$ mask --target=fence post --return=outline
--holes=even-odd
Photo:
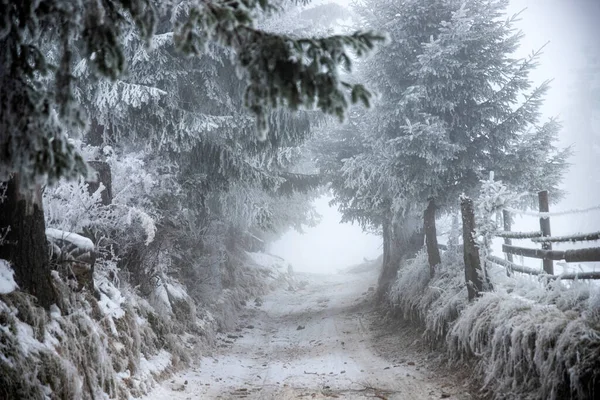
[[[478,294],[483,291],[482,273],[481,264],[479,256],[479,251],[473,235],[475,230],[475,221],[473,205],[473,201],[465,196],[461,196],[461,208],[463,227],[464,259],[465,269],[465,276],[467,287],[469,300],[474,299]]]
[[[507,210],[503,210],[502,212],[503,218],[503,228],[505,232],[510,232],[511,230],[511,218],[510,214]],[[505,253],[508,261],[512,263],[514,260],[513,255],[509,253]],[[506,238],[504,238],[504,243],[508,245],[512,245],[512,239]],[[508,268],[506,268],[507,276],[511,276],[512,275],[512,271]]]
[[[549,213],[549,202],[548,191],[541,191],[538,193],[539,203],[539,213]],[[545,217],[540,217],[540,228],[542,237],[547,237],[551,236],[550,221],[550,217],[549,216]],[[543,259],[543,268],[545,272],[550,275],[554,275],[553,261],[549,259]],[[547,250],[552,250],[552,244],[549,242],[542,242],[542,249]]]

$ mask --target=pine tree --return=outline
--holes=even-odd
[[[16,278],[23,289],[37,294],[44,305],[49,306],[53,300],[45,248],[43,216],[38,184],[52,184],[62,177],[75,177],[86,173],[86,164],[66,135],[83,129],[85,120],[74,90],[80,81],[74,63],[87,62],[94,75],[115,80],[127,70],[127,44],[138,37],[149,42],[156,28],[168,34],[157,39],[173,40],[179,52],[186,54],[201,54],[211,45],[216,44],[230,52],[245,78],[244,103],[254,117],[261,136],[265,136],[270,112],[282,106],[295,110],[302,107],[313,108],[342,117],[349,103],[360,101],[367,103],[369,94],[362,86],[341,81],[337,67],[350,67],[349,50],[364,56],[382,37],[369,33],[305,39],[264,31],[254,27],[252,15],[258,10],[269,11],[274,9],[268,2],[255,0],[163,3],[146,0],[97,2],[82,0],[73,3],[60,0],[19,2],[0,2],[0,92],[4,93],[0,105],[0,180],[8,181],[8,198],[3,201],[0,225],[13,227],[2,247],[2,257],[11,261],[16,269]],[[150,100],[162,102],[164,93],[141,82],[128,82],[114,94],[124,101],[134,91],[145,96],[143,103],[130,103],[147,112],[148,119],[138,121],[152,127],[157,118],[172,119],[169,141],[184,146],[189,136],[178,137],[177,118],[190,118],[205,128],[214,122],[159,104],[157,109],[177,111],[175,115],[151,113]],[[238,163],[238,177],[250,175],[253,169]],[[91,124],[93,129],[103,129],[106,118],[99,117]],[[175,25],[171,35],[164,27],[167,22]],[[158,20],[168,12],[174,17],[170,20]],[[25,254],[37,254],[39,259],[30,261]],[[232,154],[238,151],[230,146],[224,153]],[[158,140],[149,128],[149,140]],[[24,235],[33,237],[32,241],[21,240]],[[132,24],[137,28],[131,37]],[[138,128],[137,135],[145,131]],[[135,60],[129,67],[135,68]]]
[[[391,44],[364,63],[358,74],[381,94],[373,115],[361,130],[369,150],[344,161],[343,172],[345,186],[354,190],[357,196],[391,202],[389,217],[428,210],[423,215],[425,226],[434,227],[435,210],[443,212],[453,209],[460,193],[474,194],[489,171],[495,171],[496,177],[517,190],[533,193],[542,189],[549,189],[557,199],[560,195],[558,184],[564,170],[568,150],[558,150],[554,145],[560,125],[555,119],[540,123],[540,110],[549,82],[533,88],[529,75],[536,65],[539,53],[533,53],[528,59],[518,60],[512,57],[523,35],[512,27],[516,17],[506,19],[503,13],[508,1],[500,0],[410,0],[402,2],[375,0],[365,2],[358,6],[357,13],[364,16],[364,25],[371,29],[388,28]],[[431,261],[439,260],[435,246],[429,246]]]
[[[140,259],[162,247],[177,249],[161,259],[171,258],[174,269],[186,275],[184,282],[203,282],[206,271],[194,271],[198,265],[214,265],[209,259],[220,253],[232,258],[235,246],[221,247],[225,243],[251,243],[250,238],[280,232],[288,223],[296,226],[306,219],[311,220],[310,208],[299,206],[300,213],[293,219],[278,203],[311,198],[305,193],[320,184],[319,176],[291,173],[291,169],[302,153],[297,147],[307,139],[314,117],[305,111],[276,110],[269,115],[270,135],[264,142],[257,139],[252,115],[243,106],[244,82],[237,77],[230,53],[212,45],[202,56],[182,59],[172,43],[164,39],[172,33],[158,33],[154,35],[151,69],[146,61],[150,56],[143,42],[132,37],[126,41],[125,54],[129,67],[127,75],[112,82],[96,83],[84,59],[77,67],[82,83],[77,89],[86,112],[94,117],[85,141],[98,146],[110,145],[112,150],[124,156],[133,149],[145,149],[148,165],[170,164],[169,174],[176,180],[175,190],[150,194],[152,212],[158,227],[157,242],[147,246],[140,242],[132,248],[120,246],[119,255],[135,252],[140,257],[132,258],[124,257],[122,267],[131,270],[140,270]],[[198,289],[190,286],[190,294]],[[132,275],[144,277],[147,273]]]

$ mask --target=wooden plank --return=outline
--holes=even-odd
[[[503,244],[502,249],[503,252],[515,255],[539,259],[560,260],[564,260],[568,262],[593,262],[600,261],[600,247],[567,250],[563,251],[559,250],[549,250],[525,248]]]
[[[528,267],[512,263],[508,261],[498,257],[489,255],[486,259],[486,263],[487,262],[499,265],[516,272],[519,272],[532,275],[543,275],[542,271],[538,270]],[[544,275],[545,278],[551,279],[555,279],[572,280],[579,279],[583,280],[586,279],[591,280],[600,279],[600,271],[592,271],[588,272],[567,273],[559,275]]]
[[[595,233],[579,234],[571,235],[567,236],[545,237],[532,238],[531,240],[536,243],[547,242],[568,242],[589,241],[593,241],[600,240],[600,232],[593,232]]]
[[[541,191],[538,193],[539,203],[539,209],[540,213],[549,213],[549,204],[548,191]],[[550,219],[549,217],[540,217],[540,228],[543,237],[547,237],[551,236]],[[545,272],[550,275],[554,274],[553,262],[551,258],[543,258],[543,267]],[[542,242],[542,249],[546,251],[552,251],[552,244],[548,242]]]
[[[586,272],[568,273],[550,277],[550,278],[554,279],[573,280],[577,280],[581,279],[582,280],[587,279],[591,280],[600,279],[600,271],[589,271],[591,272]]]
[[[559,260],[563,260],[565,255],[565,251],[536,249],[526,248],[503,244],[502,249],[503,252],[515,255],[539,259]]]
[[[519,272],[532,275],[541,275],[543,271],[520,265],[498,257],[489,255],[486,260],[486,261],[505,267],[507,270]]]
[[[566,262],[591,262],[600,261],[600,247],[595,247],[593,248],[576,249],[570,250],[566,250],[564,258]]]

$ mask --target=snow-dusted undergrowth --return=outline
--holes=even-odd
[[[600,394],[600,294],[595,286],[584,282],[572,282],[568,284],[558,281],[546,285],[533,278],[520,275],[508,277],[503,269],[489,269],[488,273],[494,285],[494,291],[486,293],[472,303],[468,303],[464,279],[464,268],[459,254],[449,251],[444,254],[442,264],[437,268],[435,277],[430,280],[426,254],[420,253],[402,267],[390,294],[391,303],[403,317],[424,324],[426,337],[433,343],[444,343],[450,358],[456,361],[475,360],[475,368],[483,379],[483,389],[498,399],[535,399],[594,398]]]
[[[142,298],[127,283],[115,280],[110,267],[105,265],[97,266],[94,276],[96,293],[92,294],[87,291],[75,292],[57,273],[53,273],[54,285],[60,293],[61,304],[56,305],[48,312],[35,305],[33,297],[12,288],[0,293],[0,398],[47,399],[99,399],[135,397],[147,393],[156,382],[166,378],[173,372],[188,365],[203,351],[210,351],[217,330],[231,328],[244,302],[288,280],[284,262],[277,258],[261,254],[248,253],[241,256],[233,273],[235,281],[211,304],[199,305],[188,295],[184,286],[173,280],[164,283],[147,299]],[[10,266],[2,262],[3,273],[11,273]]]

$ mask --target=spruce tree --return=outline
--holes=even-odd
[[[43,305],[48,306],[53,302],[44,237],[43,211],[40,202],[40,185],[53,183],[63,176],[73,178],[88,172],[85,163],[67,136],[85,127],[86,119],[78,102],[75,87],[80,83],[75,64],[86,62],[95,76],[115,80],[134,64],[126,64],[128,39],[150,41],[158,26],[165,35],[159,38],[173,41],[178,51],[184,54],[202,54],[213,44],[230,52],[245,80],[244,103],[253,116],[261,138],[265,138],[270,112],[282,106],[292,109],[315,108],[342,118],[349,103],[360,101],[368,103],[369,94],[362,85],[348,83],[340,79],[339,67],[350,67],[349,50],[364,56],[382,37],[368,32],[317,38],[300,38],[268,32],[254,27],[253,18],[257,11],[270,12],[275,9],[269,2],[252,0],[192,2],[186,1],[165,3],[152,0],[111,0],[100,2],[84,0],[69,2],[61,0],[5,2],[0,3],[0,90],[3,94],[0,106],[0,180],[7,181],[9,198],[3,199],[0,225],[13,227],[2,245],[2,257],[11,261],[22,289],[38,295]],[[147,93],[148,99],[159,100],[164,94],[143,83],[129,82],[115,94],[125,100],[136,83],[138,93]],[[145,121],[152,125],[157,118],[174,118],[186,116],[154,113]],[[239,164],[238,175],[252,173],[252,168]],[[176,122],[172,121],[171,135],[178,135]],[[36,253],[36,261],[22,256]],[[158,140],[150,128],[150,140]],[[169,14],[173,17],[165,21],[160,18]],[[165,29],[166,22],[172,23],[172,29]],[[150,109],[139,103],[140,111]],[[211,124],[210,120],[200,120],[204,124]],[[34,240],[21,240],[28,235]],[[164,110],[173,110],[159,105]]]
[[[523,36],[513,26],[516,17],[507,18],[504,12],[507,0],[410,0],[399,2],[388,0],[371,0],[357,5],[357,13],[364,17],[363,24],[370,29],[387,28],[391,43],[360,66],[359,75],[381,94],[373,114],[361,129],[369,151],[354,156],[344,161],[342,171],[345,186],[355,192],[355,197],[391,202],[389,219],[409,213],[424,213],[424,225],[431,227],[436,210],[444,212],[455,208],[460,193],[473,194],[490,171],[494,171],[497,178],[518,190],[533,193],[543,189],[550,190],[556,200],[560,195],[558,184],[564,171],[568,151],[557,149],[555,143],[560,124],[556,120],[540,121],[540,110],[549,82],[534,87],[529,76],[537,63],[538,52],[521,61],[513,56]],[[437,249],[431,248],[431,260],[438,260]]]

